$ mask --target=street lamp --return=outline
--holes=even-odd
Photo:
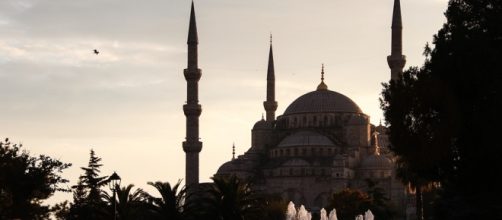
[[[109,185],[110,189],[113,193],[113,198],[114,216],[114,220],[116,220],[116,212],[117,214],[116,205],[116,191],[117,187],[121,187],[120,186],[121,179],[115,171],[109,178],[108,181],[109,181]]]

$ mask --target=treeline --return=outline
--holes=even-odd
[[[156,192],[151,194],[130,184],[113,185],[108,176],[101,175],[100,170],[102,166],[100,158],[91,149],[88,165],[81,168],[83,172],[76,185],[69,187],[64,187],[69,181],[61,177],[62,171],[72,165],[43,155],[34,157],[22,149],[22,145],[11,144],[7,139],[0,142],[0,219],[45,219],[52,218],[69,220],[74,219],[87,220],[114,219],[124,220],[131,219],[146,219],[195,220],[199,219],[216,220],[272,220],[285,219],[285,215],[288,201],[283,200],[279,195],[268,195],[254,190],[250,182],[244,181],[233,176],[213,178],[211,183],[203,183],[188,189],[182,186],[180,181],[175,184],[171,184],[167,182],[147,182]],[[343,219],[351,219],[369,209],[380,219],[392,219],[396,213],[382,189],[375,183],[368,180],[368,192],[352,189],[346,189],[332,195],[329,199],[329,205],[325,208],[329,210],[336,208],[339,217]],[[73,197],[72,201],[65,201],[50,207],[41,203],[57,191],[72,193]],[[114,198],[112,188],[117,193]],[[318,215],[314,215],[314,219],[319,219]]]

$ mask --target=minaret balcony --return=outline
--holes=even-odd
[[[184,74],[185,78],[187,81],[191,81],[195,80],[196,81],[200,80],[202,73],[202,71],[200,69],[196,68],[187,68],[189,69],[184,69]]]
[[[202,148],[202,142],[198,141],[190,140],[188,140],[183,142],[183,148],[184,152],[200,152]]]
[[[200,116],[202,111],[202,108],[200,104],[185,104],[184,106],[183,104],[183,109],[185,116]]]
[[[400,69],[404,68],[404,67],[406,63],[406,56],[402,55],[391,55],[387,57],[388,64],[390,68],[400,68]]]

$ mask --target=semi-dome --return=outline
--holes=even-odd
[[[363,113],[359,107],[356,103],[346,96],[337,92],[325,89],[318,89],[318,90],[305,94],[301,96],[288,106],[283,115],[288,115],[306,113],[329,113],[333,112],[356,113]]]
[[[271,129],[273,128],[273,124],[270,122],[266,121],[262,118],[260,121],[256,122],[254,126],[253,125],[253,130],[264,130]]]
[[[281,141],[278,146],[279,147],[305,146],[334,146],[334,144],[330,139],[325,136],[318,133],[307,131],[301,131],[288,136]]]

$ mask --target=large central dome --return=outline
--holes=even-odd
[[[353,113],[363,113],[354,101],[344,95],[337,92],[332,91],[325,89],[318,89],[318,90],[305,94],[301,96],[288,106],[283,115],[301,114],[306,113],[330,113],[334,112]]]

